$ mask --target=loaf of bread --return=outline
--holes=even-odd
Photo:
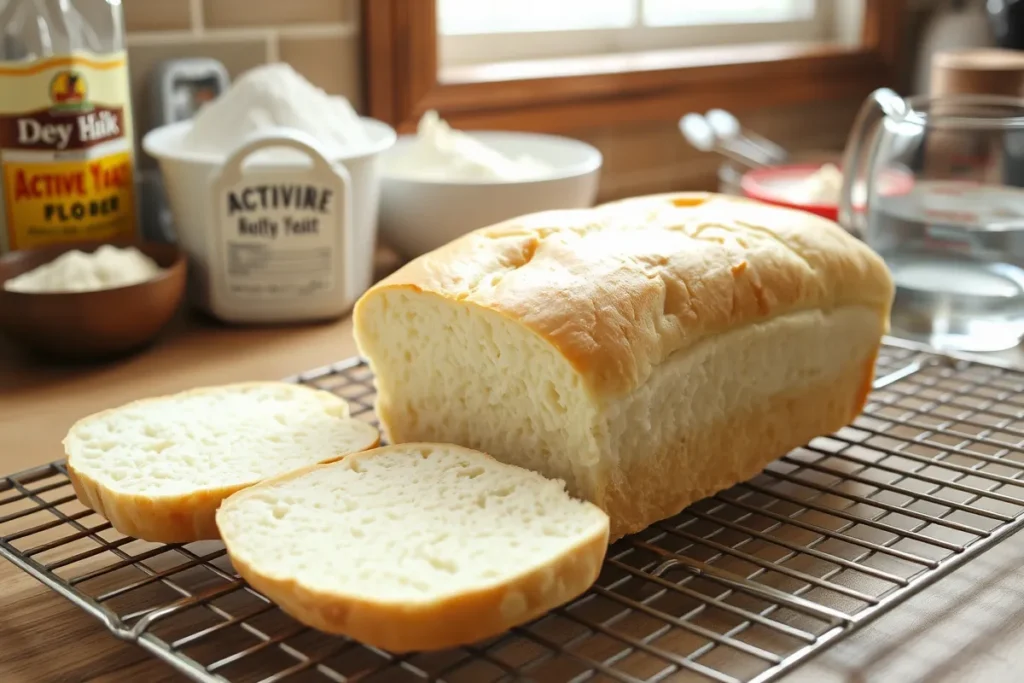
[[[255,382],[204,388],[135,402],[89,416],[75,423],[64,440],[68,473],[80,501],[107,519],[115,529],[126,535],[154,542],[178,543],[217,538],[215,511],[225,497],[260,480],[378,446],[380,433],[373,426],[350,417],[347,402],[328,392],[282,382]]]
[[[585,592],[599,576],[608,541],[609,519],[597,506],[567,496],[564,483],[548,480],[533,472],[502,464],[481,453],[449,444],[407,444],[380,448],[261,483],[228,498],[217,513],[217,523],[233,564],[243,578],[303,624],[394,652],[433,650],[457,646],[488,638],[537,617]]]
[[[679,194],[632,199],[587,210],[548,211],[477,230],[413,261],[370,289],[355,305],[355,335],[377,378],[377,412],[392,441],[445,441],[479,449],[499,459],[567,482],[569,493],[596,503],[610,515],[613,539],[678,513],[692,502],[745,480],[791,449],[846,425],[860,412],[870,390],[877,351],[887,327],[894,286],[885,265],[875,253],[832,222],[807,213],[714,194]]]

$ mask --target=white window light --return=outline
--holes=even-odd
[[[859,5],[863,0],[655,0],[438,0],[439,47],[442,65],[449,66],[526,59],[551,58],[620,52],[772,42],[817,42],[844,37],[837,22],[850,15],[846,5]]]

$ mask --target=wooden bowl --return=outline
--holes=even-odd
[[[155,261],[164,270],[153,279],[130,286],[88,292],[31,293],[8,291],[1,286],[3,282],[55,259],[72,248],[91,253],[99,247],[99,243],[69,244],[16,251],[0,257],[0,330],[32,351],[41,352],[76,360],[95,359],[122,355],[139,349],[153,340],[174,316],[184,295],[186,283],[186,258],[177,246],[159,243],[115,242],[116,247],[134,246]]]

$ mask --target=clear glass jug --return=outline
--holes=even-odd
[[[889,89],[876,90],[859,111],[844,157],[844,185],[840,200],[840,224],[863,239],[887,261],[897,287],[892,320],[892,335],[922,341],[941,349],[959,351],[997,351],[1017,346],[1024,335],[1024,100],[984,96],[903,98]],[[853,193],[862,179],[867,202],[854,207]]]

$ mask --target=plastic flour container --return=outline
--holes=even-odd
[[[324,320],[344,315],[372,282],[380,185],[378,166],[380,155],[395,143],[396,132],[375,119],[361,118],[370,143],[341,156],[330,154],[309,135],[288,129],[274,129],[257,133],[226,155],[184,150],[183,142],[193,122],[185,121],[154,129],[143,138],[143,149],[158,160],[174,221],[177,240],[191,259],[191,295],[196,306],[228,323],[285,323]]]

